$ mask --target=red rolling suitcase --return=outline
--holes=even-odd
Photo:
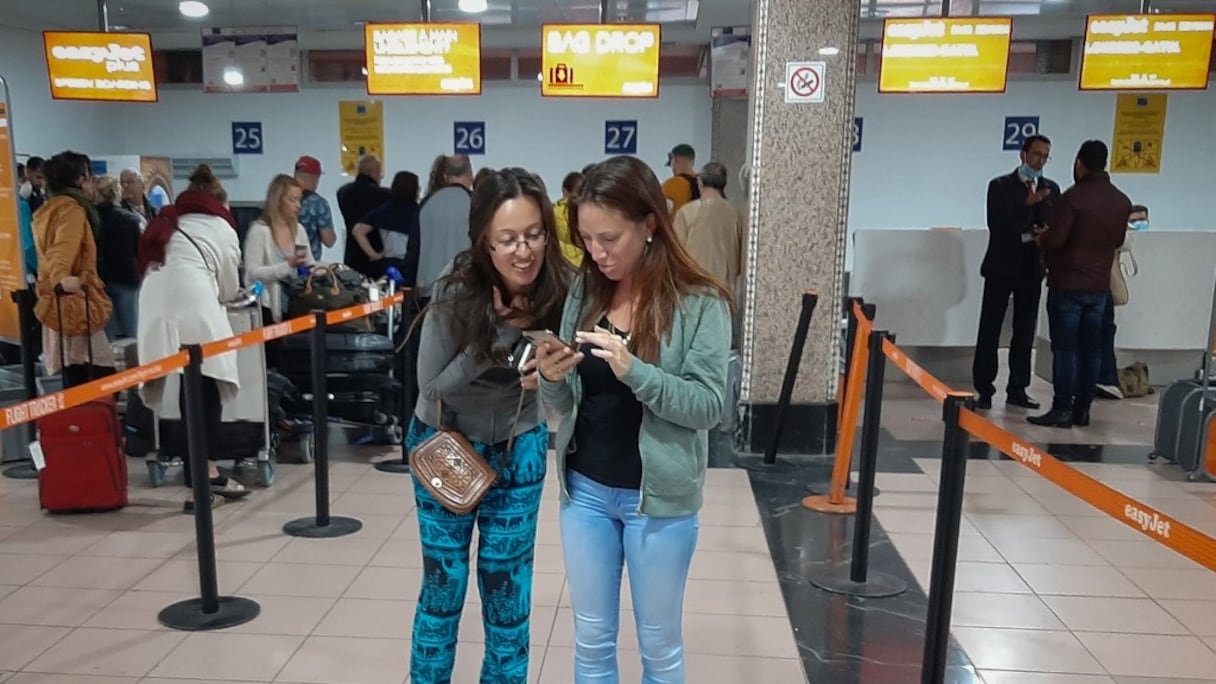
[[[45,465],[38,473],[40,506],[51,513],[117,510],[128,504],[128,481],[127,466],[122,446],[122,431],[113,394],[51,414],[37,421],[41,449]],[[62,335],[60,341],[61,366],[67,367]],[[92,345],[88,344],[89,364],[92,369]],[[89,315],[86,296],[86,321]],[[62,330],[62,316],[59,310],[60,326]],[[57,303],[60,291],[56,287]]]

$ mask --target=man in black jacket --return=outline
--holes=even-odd
[[[380,185],[384,175],[382,164],[378,158],[372,155],[365,155],[359,159],[356,178],[343,186],[337,191],[337,200],[346,228],[346,235],[344,251],[344,261],[346,265],[368,277],[378,277],[378,270],[363,251],[352,235],[354,227],[366,217],[371,211],[388,202],[391,197],[390,190]],[[374,231],[367,236],[374,250],[379,251],[383,249],[378,231]]]
[[[973,383],[978,394],[977,407],[983,409],[991,408],[998,368],[998,348],[1001,329],[1011,296],[1013,301],[1013,333],[1009,351],[1009,380],[1006,387],[1006,405],[1037,409],[1040,404],[1029,397],[1026,391],[1031,379],[1031,359],[1044,274],[1040,253],[1034,238],[1036,230],[1046,225],[1046,215],[1060,194],[1059,185],[1043,176],[1042,169],[1050,157],[1051,141],[1045,136],[1035,135],[1025,139],[1020,156],[1022,164],[1011,173],[995,178],[988,184],[987,203],[988,247],[980,269],[985,282],[973,366]]]

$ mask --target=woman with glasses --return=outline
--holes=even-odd
[[[683,684],[685,680],[682,634],[683,595],[698,534],[698,517],[708,457],[707,432],[720,422],[731,339],[731,293],[695,263],[675,233],[660,184],[652,169],[633,157],[614,157],[591,168],[569,206],[571,235],[587,256],[566,301],[559,334],[563,340],[574,339],[578,347],[543,342],[537,352],[543,399],[562,418],[555,445],[561,494],[560,524],[574,624],[575,684],[620,682],[617,658],[622,568],[627,565],[645,684]]]
[[[498,474],[497,482],[473,512],[461,516],[445,509],[416,478],[414,486],[424,571],[412,634],[411,681],[439,684],[451,682],[460,620],[467,592],[471,540],[475,524],[479,533],[477,581],[482,600],[485,652],[479,681],[500,684],[523,684],[527,681],[533,557],[537,519],[546,467],[548,436],[536,391],[535,362],[524,359],[523,330],[554,327],[560,316],[567,280],[555,235],[553,210],[540,179],[521,169],[501,169],[485,179],[472,194],[468,231],[471,247],[457,256],[449,272],[438,280],[422,326],[417,372],[420,394],[406,440],[411,452],[442,428],[460,432]]]

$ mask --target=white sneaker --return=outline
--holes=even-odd
[[[1114,400],[1120,400],[1125,399],[1120,387],[1115,385],[1098,384],[1096,387],[1096,393],[1100,398]]]

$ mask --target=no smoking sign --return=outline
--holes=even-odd
[[[786,66],[785,82],[784,87],[786,103],[817,103],[824,102],[825,96],[825,76],[826,66],[825,62],[789,62]]]

